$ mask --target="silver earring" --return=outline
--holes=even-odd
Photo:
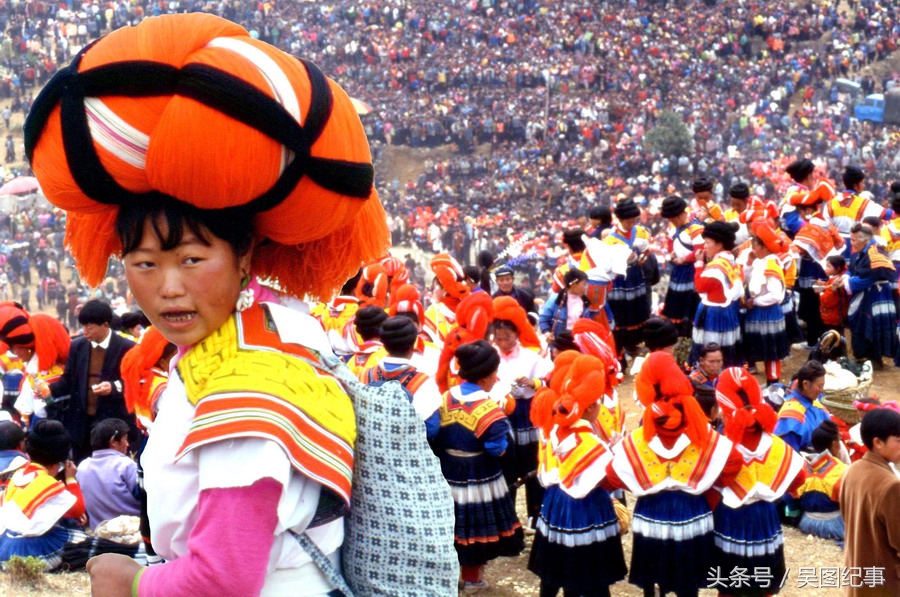
[[[243,311],[251,306],[254,301],[254,290],[249,285],[249,276],[247,276],[246,281],[248,283],[241,285],[243,286],[239,293],[239,296],[236,303],[235,309],[239,312]]]

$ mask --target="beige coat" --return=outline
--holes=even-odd
[[[886,460],[872,452],[867,452],[862,459],[850,465],[843,479],[840,495],[840,509],[846,525],[845,568],[883,568],[884,585],[877,587],[845,587],[846,594],[855,597],[894,597],[900,595],[900,481]]]

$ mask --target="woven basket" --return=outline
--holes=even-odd
[[[873,381],[871,378],[860,382],[856,387],[837,390],[824,391],[821,401],[831,413],[849,425],[854,425],[860,421],[860,412],[853,406],[853,402],[868,397],[870,387]]]

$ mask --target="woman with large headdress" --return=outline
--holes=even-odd
[[[0,303],[0,342],[6,345],[4,352],[11,351],[17,356],[23,365],[24,375],[13,407],[26,423],[31,423],[32,418],[39,419],[47,417],[45,401],[40,396],[46,394],[47,384],[57,381],[63,372],[67,359],[71,342],[68,332],[60,321],[48,315],[40,313],[30,314],[17,303]]]
[[[692,385],[668,351],[658,350],[648,356],[635,379],[635,392],[644,409],[642,426],[629,434],[614,448],[614,458],[607,475],[609,489],[625,488],[637,497],[632,524],[634,539],[629,580],[650,595],[657,585],[661,594],[672,592],[682,595],[695,595],[708,585],[709,563],[714,552],[712,505],[719,499],[713,485],[727,485],[740,470],[741,460],[731,441],[711,430],[706,416],[694,397]]]
[[[800,486],[804,478],[804,459],[786,443],[772,433],[777,421],[777,414],[763,399],[759,383],[743,368],[731,367],[723,371],[716,386],[717,400],[725,419],[725,434],[733,442],[743,459],[743,464],[737,476],[728,484],[720,485],[722,500],[714,512],[716,555],[715,565],[726,575],[736,568],[765,569],[776,579],[785,576],[784,539],[776,504],[784,495]],[[744,587],[729,589],[728,594],[761,596],[779,593],[779,587],[751,576]]]
[[[556,595],[561,587],[567,594],[588,595],[609,595],[609,587],[625,577],[626,569],[621,543],[619,522],[609,493],[601,485],[613,456],[608,444],[601,439],[596,425],[601,397],[604,393],[606,377],[601,359],[588,355],[577,355],[574,359],[558,357],[552,377],[563,382],[541,390],[541,400],[553,401],[552,424],[549,440],[558,473],[558,482],[549,487],[545,496],[528,566],[541,580],[541,595]]]
[[[550,372],[552,364],[549,359],[540,355],[540,341],[525,311],[512,296],[500,296],[492,300],[493,320],[490,328],[493,344],[500,357],[498,380],[491,393],[498,401],[515,400],[515,410],[509,415],[515,441],[514,462],[513,466],[516,480],[528,477],[537,467],[539,439],[537,429],[530,420],[531,403],[536,391],[543,385],[542,379]],[[536,478],[530,478],[525,482],[526,498],[526,514],[532,524],[540,513],[543,490]],[[514,500],[517,492],[513,491]]]
[[[335,588],[289,531],[304,533],[333,561],[343,540],[343,514],[349,506],[356,431],[352,404],[337,380],[319,372],[307,362],[332,353],[325,334],[313,318],[273,303],[261,304],[254,277],[268,278],[287,295],[327,300],[360,266],[384,254],[390,239],[384,213],[373,186],[373,168],[364,132],[348,96],[314,66],[255,40],[241,27],[212,15],[196,13],[147,19],[137,26],[119,29],[87,47],[44,88],[32,107],[25,129],[27,155],[48,199],[67,212],[66,242],[86,283],[100,283],[111,255],[122,255],[130,288],[147,317],[179,350],[176,374],[170,377],[143,460],[154,546],[168,562],[145,570],[132,561],[103,556],[88,563],[95,594],[184,595],[202,589],[205,593],[326,595]]]

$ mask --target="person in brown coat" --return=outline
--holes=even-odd
[[[900,480],[890,464],[900,462],[900,413],[886,409],[876,409],[866,414],[861,423],[861,436],[868,451],[861,459],[850,466],[845,475],[840,495],[840,508],[846,525],[845,566],[848,573],[844,583],[846,595],[854,597],[886,597],[900,595]]]

